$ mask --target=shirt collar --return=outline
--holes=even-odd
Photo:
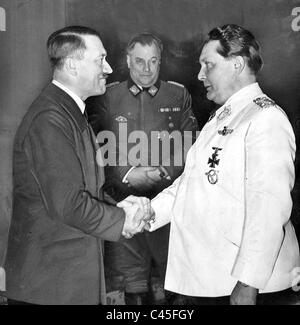
[[[216,111],[216,115],[219,121],[230,115],[235,115],[247,106],[254,98],[263,93],[257,82],[256,82],[244,87],[235,93]]]
[[[53,78],[52,83],[64,91],[75,101],[79,108],[82,113],[83,115],[85,111],[85,104],[81,99],[81,98],[68,88],[56,80],[54,80]]]

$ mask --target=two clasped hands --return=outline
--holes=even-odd
[[[149,230],[150,226],[150,222],[153,222],[155,215],[153,209],[151,208],[151,204],[149,199],[145,197],[137,197],[132,195],[121,201],[116,205],[125,211],[125,222],[123,227],[122,234],[126,239],[132,238],[136,234],[144,231],[145,230]]]

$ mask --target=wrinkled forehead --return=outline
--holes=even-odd
[[[210,40],[212,41],[208,41],[203,47],[199,58],[199,62],[201,63],[213,58],[222,57],[217,51],[217,50],[220,45],[220,44],[219,40]]]
[[[140,43],[136,43],[135,45],[129,53],[130,56],[144,58],[144,59],[156,57],[156,58],[160,58],[160,52],[155,44],[156,43],[153,43],[149,45],[144,45]]]

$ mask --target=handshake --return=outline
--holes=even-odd
[[[155,218],[154,212],[151,206],[151,203],[149,199],[145,197],[138,197],[131,195],[125,199],[116,204],[117,206],[125,211],[125,220],[122,232],[122,234],[125,238],[130,239],[137,233],[143,232],[145,230],[149,230],[150,226],[150,222],[154,222]]]

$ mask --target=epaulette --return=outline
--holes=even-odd
[[[116,81],[108,84],[106,84],[106,88],[109,88],[120,83],[119,81]]]
[[[271,107],[272,106],[276,106],[276,103],[274,101],[267,97],[259,97],[253,100],[253,102],[259,106],[259,107],[264,109],[267,108]]]
[[[184,85],[181,84],[177,82],[173,81],[167,81],[167,82],[181,87],[184,88]]]

